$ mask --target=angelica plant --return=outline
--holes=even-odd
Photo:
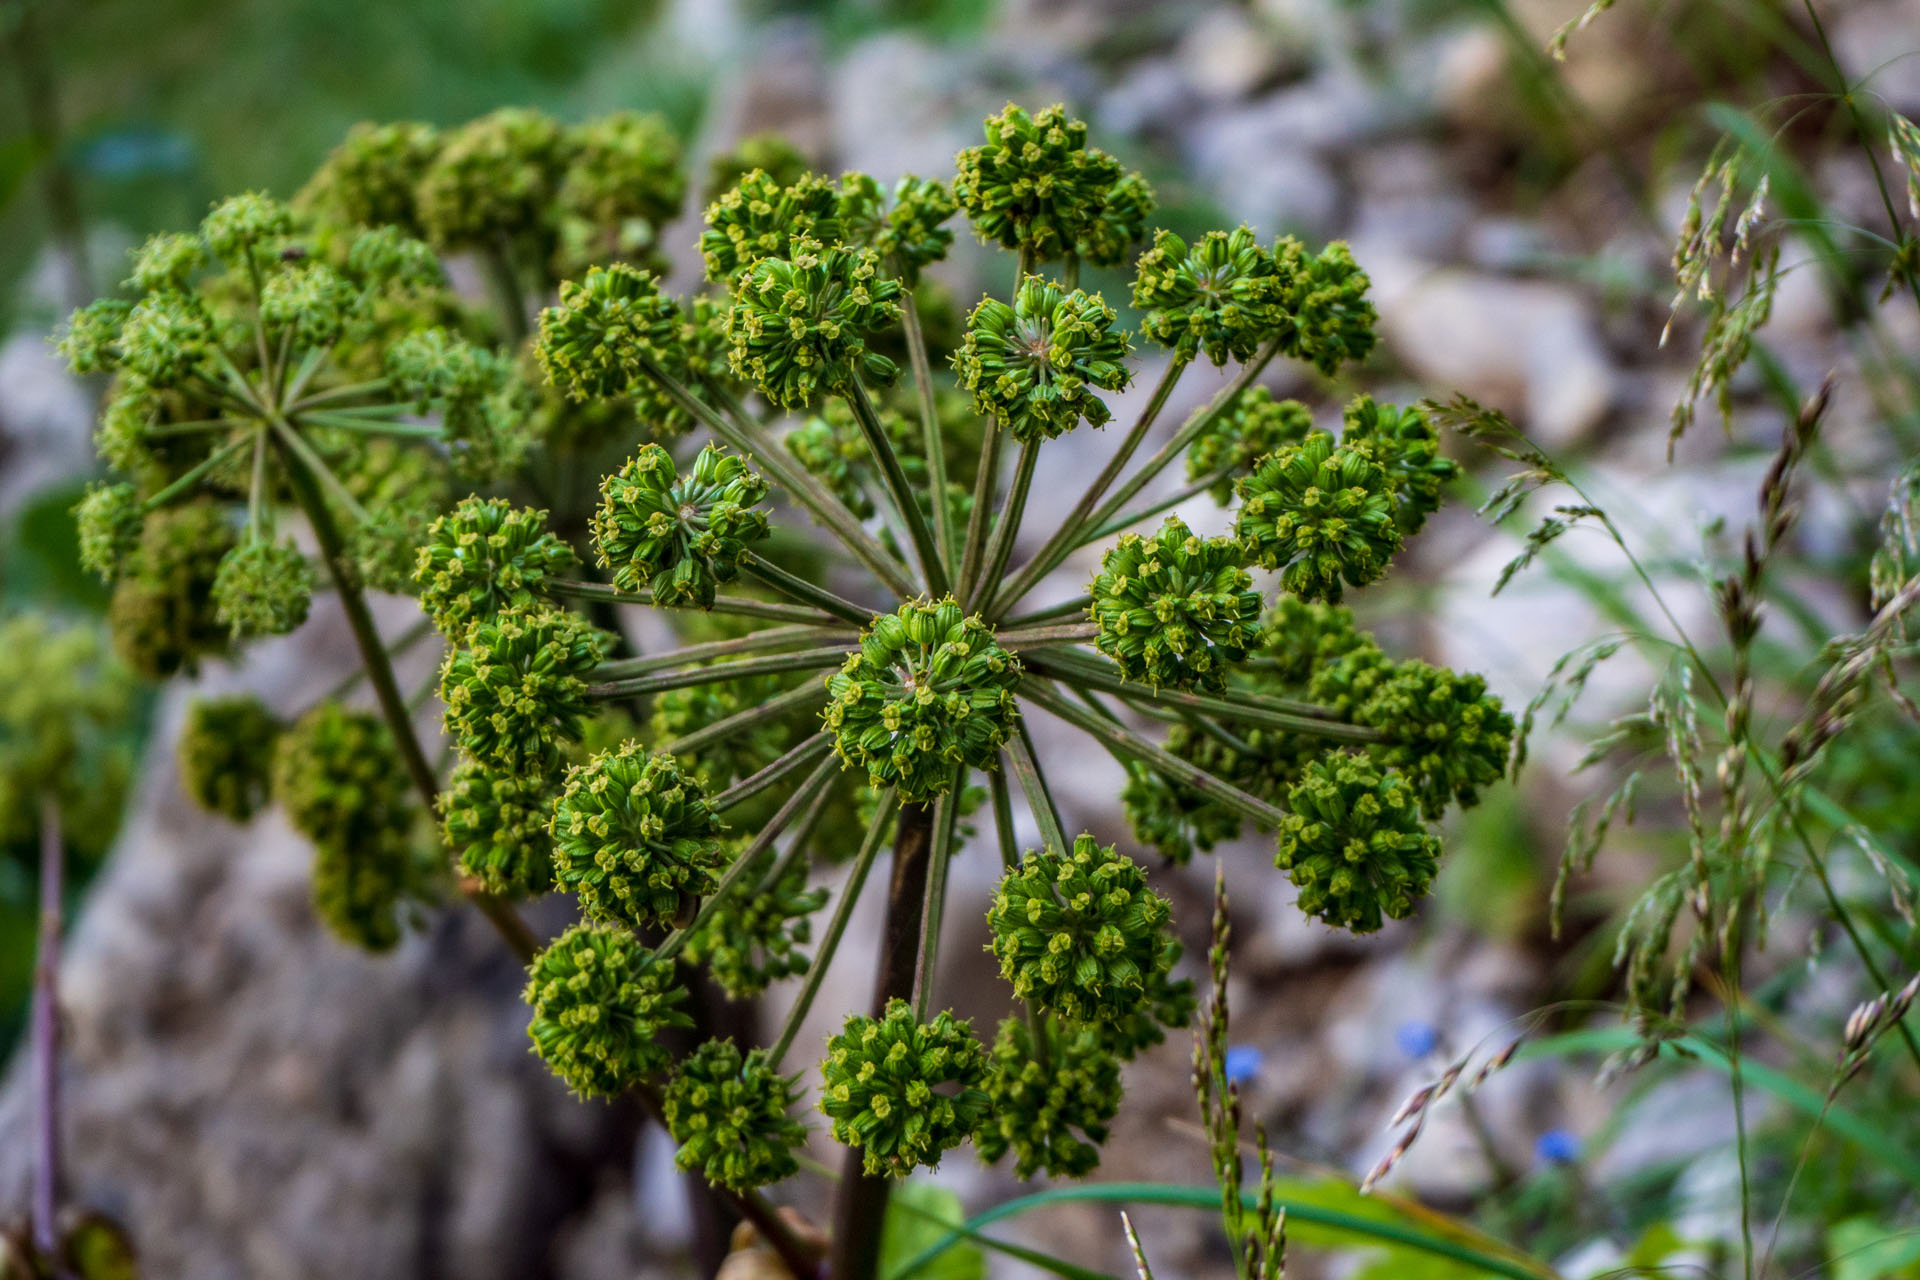
[[[1029,723],[1051,715],[1126,766],[1132,834],[1177,860],[1256,827],[1313,915],[1361,932],[1412,912],[1439,868],[1433,821],[1495,779],[1512,723],[1477,679],[1387,658],[1334,601],[1381,578],[1454,473],[1421,410],[1355,401],[1338,436],[1257,384],[1282,359],[1331,375],[1374,346],[1369,282],[1346,249],[1225,230],[1189,243],[1151,228],[1152,191],[1062,109],[1006,108],[942,178],[822,176],[766,140],[718,164],[699,244],[706,278],[670,289],[656,239],[687,185],[671,140],[627,117],[571,128],[516,110],[441,135],[418,125],[357,129],[292,208],[256,195],[219,205],[199,231],[142,250],[128,299],[82,311],[64,343],[75,366],[115,375],[101,451],[127,479],[92,491],[79,509],[88,560],[128,593],[122,642],[148,672],[166,673],[302,623],[317,582],[329,583],[352,625],[375,710],[323,704],[292,721],[240,704],[202,707],[183,755],[195,797],[239,820],[272,796],[314,841],[321,914],[352,941],[391,946],[419,905],[456,889],[477,903],[529,963],[533,1049],[579,1095],[637,1094],[681,1144],[680,1161],[750,1218],[799,1275],[812,1263],[760,1190],[795,1172],[804,1077],[849,1161],[836,1200],[831,1274],[872,1276],[889,1183],[970,1143],[1023,1176],[1087,1174],[1120,1106],[1120,1065],[1192,1017],[1168,902],[1114,832],[1067,832]],[[934,1003],[948,911],[982,911],[1018,1016],[988,1039]],[[892,848],[872,996],[825,1045],[796,1042],[883,850]],[[411,592],[446,648],[435,685],[452,759],[434,764],[390,660],[425,628],[388,640],[374,626],[367,590]],[[939,338],[929,281],[965,220],[1012,259],[1004,279]],[[688,978],[697,968],[736,999],[799,980],[766,1045],[715,1039]],[[1066,434],[1106,428],[1103,464],[1070,502],[1030,504],[1040,451]],[[969,815],[986,798],[1004,875],[990,902],[954,901],[948,867],[977,841]],[[572,895],[583,920],[543,946],[514,904],[549,891]],[[1137,336],[1078,272],[1133,259]],[[1237,371],[1212,399],[1166,431],[1182,376],[1201,359]],[[1092,547],[1099,564],[1084,593],[1055,605],[1030,600],[1074,555]],[[1203,538],[1166,508],[1204,494],[1230,509],[1230,534]],[[477,258],[494,284],[490,309],[452,291],[443,255]],[[654,609],[681,647],[637,652],[624,623]],[[217,740],[226,727],[273,750],[273,770]],[[1119,426],[1114,394],[1152,376],[1138,416]],[[1183,460],[1190,484],[1168,501],[1142,495]],[[813,884],[816,866],[851,860],[837,893]],[[1016,842],[1016,794],[1041,836],[1036,849]]]

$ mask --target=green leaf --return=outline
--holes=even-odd
[[[1920,1275],[1920,1235],[1912,1231],[1894,1231],[1872,1218],[1861,1216],[1848,1219],[1833,1226],[1828,1233],[1827,1243],[1833,1280],[1913,1280]]]
[[[920,1179],[897,1183],[890,1197],[882,1229],[880,1252],[880,1273],[890,1277],[907,1274],[899,1269],[903,1263],[928,1250],[936,1242],[952,1239],[951,1228],[964,1220],[964,1211],[958,1196],[950,1190]],[[986,1269],[984,1253],[972,1244],[961,1243],[934,1256],[912,1273],[916,1280],[984,1280]]]

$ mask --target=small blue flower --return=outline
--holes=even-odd
[[[1264,1056],[1261,1050],[1251,1045],[1229,1046],[1225,1056],[1224,1073],[1228,1083],[1237,1086],[1242,1085],[1251,1080],[1261,1071],[1264,1063]]]
[[[1401,1024],[1395,1032],[1395,1042],[1403,1054],[1412,1059],[1422,1059],[1434,1052],[1438,1043],[1438,1031],[1432,1024],[1417,1019]]]
[[[1555,1165],[1569,1165],[1580,1159],[1581,1145],[1576,1135],[1567,1129],[1555,1128],[1540,1134],[1535,1145],[1535,1152],[1538,1159],[1544,1163]]]

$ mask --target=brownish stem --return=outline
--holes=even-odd
[[[49,792],[41,800],[40,935],[34,982],[32,1059],[35,1082],[36,1116],[35,1173],[32,1206],[32,1230],[35,1249],[52,1265],[58,1251],[57,1214],[60,1172],[58,972],[62,932],[63,858],[60,811],[57,799]]]
[[[872,1016],[881,1017],[891,999],[911,999],[919,948],[933,826],[931,805],[902,805],[896,831],[892,873],[872,1007]],[[890,1180],[865,1174],[861,1151],[848,1148],[836,1201],[828,1277],[832,1280],[870,1280],[877,1272],[881,1229],[891,1188]]]

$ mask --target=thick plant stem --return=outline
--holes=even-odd
[[[972,503],[957,582],[960,593],[969,594],[978,575],[981,557],[985,547],[987,527],[990,520],[998,477],[1001,432],[998,419],[989,417],[976,472]]]
[[[901,808],[894,841],[893,866],[872,1005],[873,1017],[883,1016],[889,1000],[911,998],[918,955],[934,822],[933,806],[905,805]],[[836,1200],[829,1270],[830,1280],[870,1280],[877,1272],[881,1229],[891,1188],[890,1179],[865,1174],[862,1152],[848,1148]]]
[[[810,681],[792,690],[723,718],[679,738],[659,744],[655,751],[673,755],[688,755],[725,740],[736,733],[759,724],[775,721],[790,713],[806,708],[809,704],[826,700],[827,693],[824,683]]]
[[[931,1004],[935,983],[946,894],[947,871],[954,845],[957,801],[965,782],[964,768],[956,768],[951,788],[935,804],[931,860],[927,884],[915,996],[915,1016],[924,1023],[931,1015]]]
[[[346,563],[343,537],[314,480],[298,457],[288,456],[287,473],[296,498],[312,526],[382,714],[396,742],[409,775],[429,814],[436,811],[439,789],[436,774],[423,751],[386,650],[351,567]],[[462,891],[497,929],[522,963],[529,962],[539,947],[534,935],[511,903],[477,889],[463,887]]]
[[[695,668],[599,682],[588,686],[584,694],[593,699],[622,698],[708,684],[717,684],[753,676],[823,669],[842,665],[849,650],[847,646],[831,645],[800,652],[742,659]]]
[[[902,312],[904,331],[920,409],[928,469],[928,482],[934,509],[934,532],[938,551],[948,576],[956,572],[957,547],[951,508],[947,500],[947,471],[927,345],[913,290],[902,283]]]
[[[517,347],[528,337],[530,326],[525,297],[507,245],[503,242],[490,245],[480,256],[488,277],[489,284],[502,314],[512,346]]]
[[[842,620],[815,609],[742,597],[718,596],[705,612],[713,614],[759,618],[777,621],[787,621],[827,627],[838,627]],[[624,605],[657,606],[651,591],[626,592],[604,584],[578,580],[562,579],[550,581],[549,588],[554,594],[579,599]]]
[[[850,645],[858,641],[857,633],[851,631],[829,632],[807,625],[770,628],[732,639],[688,645],[661,653],[603,663],[595,671],[604,678],[617,678],[693,665],[718,659],[754,654],[801,649],[844,640]]]
[[[817,585],[788,572],[752,551],[744,551],[739,558],[740,569],[764,585],[802,606],[817,608],[857,627],[864,627],[872,621],[875,611],[855,604]]]
[[[41,797],[39,946],[34,975],[32,1046],[36,1127],[32,1213],[32,1231],[35,1249],[51,1262],[58,1255],[57,1216],[61,1169],[60,1150],[58,973],[61,947],[64,858],[59,803],[50,791]]]

